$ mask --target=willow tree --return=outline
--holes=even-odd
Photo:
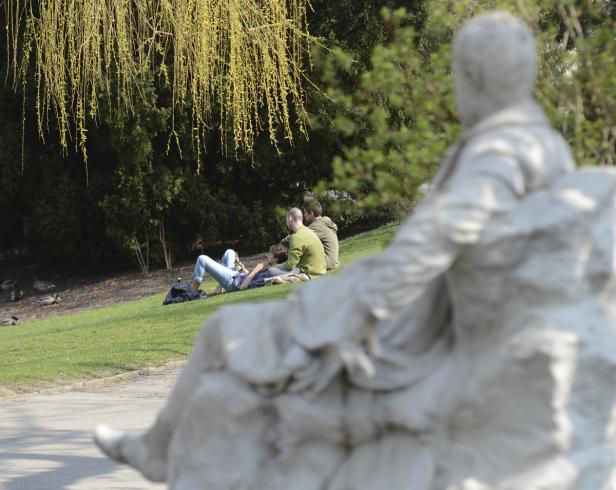
[[[182,109],[190,104],[193,120],[193,139],[199,155],[203,136],[209,128],[218,126],[223,139],[223,148],[228,148],[226,134],[230,133],[234,148],[250,152],[256,135],[266,129],[273,145],[282,137],[293,140],[292,120],[296,119],[297,128],[304,133],[304,94],[301,83],[305,40],[309,37],[306,26],[306,0],[5,0],[7,41],[15,85],[23,90],[32,79],[36,89],[36,114],[40,136],[44,138],[52,118],[56,120],[62,146],[66,148],[70,140],[86,155],[86,120],[98,116],[101,97],[107,98],[106,106],[129,113],[144,87],[150,70],[168,81],[172,91],[174,109]],[[167,73],[167,66],[173,66],[172,73]],[[213,121],[213,107],[217,115]]]

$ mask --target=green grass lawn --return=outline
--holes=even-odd
[[[207,317],[224,304],[284,299],[294,285],[280,285],[215,296],[192,302],[162,306],[164,292],[140,300],[80,313],[25,323],[19,326],[0,329],[0,385],[8,388],[31,387],[50,382],[58,382],[110,375],[147,366],[157,366],[172,360],[186,358],[192,349],[193,340]],[[342,267],[364,256],[380,251],[393,235],[397,225],[388,225],[341,241],[340,255]],[[211,280],[203,287],[208,291],[213,290],[214,284]]]

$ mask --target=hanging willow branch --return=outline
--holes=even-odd
[[[301,86],[303,43],[309,37],[306,27],[306,0],[10,0],[5,2],[9,51],[15,86],[24,89],[32,68],[36,89],[36,109],[39,132],[42,139],[49,128],[49,115],[56,118],[62,146],[66,148],[71,140],[86,155],[86,119],[98,115],[100,98],[105,97],[113,109],[130,113],[135,100],[143,90],[149,71],[165,68],[165,59],[173,59],[173,72],[170,77],[174,110],[192,105],[193,139],[200,153],[200,143],[207,129],[218,123],[223,140],[223,148],[227,149],[226,133],[231,130],[234,148],[251,152],[256,134],[266,128],[273,145],[282,137],[292,141],[291,107],[294,107],[299,131],[304,132],[304,93]],[[212,110],[216,106],[221,113],[217,121],[212,121]]]

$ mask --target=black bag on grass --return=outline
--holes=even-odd
[[[179,303],[199,299],[206,298],[207,294],[202,290],[194,290],[191,286],[190,282],[186,282],[184,283],[179,283],[171,287],[164,300],[163,305]]]

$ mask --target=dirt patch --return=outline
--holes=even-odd
[[[157,270],[146,275],[137,271],[82,275],[74,273],[43,273],[36,264],[13,266],[4,265],[0,272],[0,282],[4,279],[13,279],[19,281],[15,290],[23,291],[25,297],[18,301],[10,301],[10,290],[0,291],[0,320],[13,316],[18,317],[21,322],[78,312],[134,300],[165,292],[176,282],[178,277],[183,280],[190,280],[194,265],[193,261],[186,261],[169,270]],[[42,307],[39,303],[39,298],[57,292],[62,300],[57,304]],[[33,288],[36,280],[52,283],[56,287],[44,293]],[[249,268],[262,259],[263,253],[242,258],[243,263]]]

